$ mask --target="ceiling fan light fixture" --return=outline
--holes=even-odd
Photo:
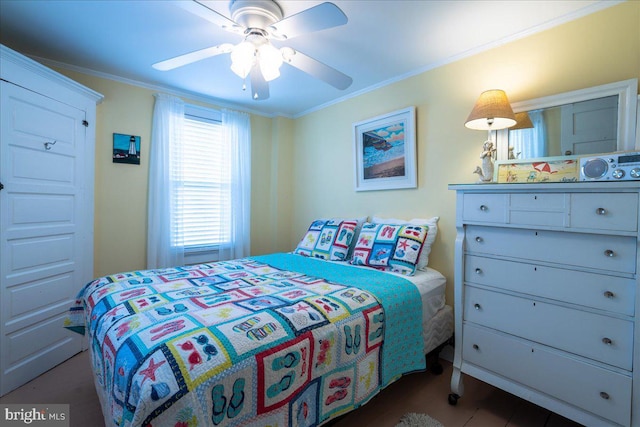
[[[319,79],[342,91],[350,86],[353,79],[337,70],[300,52],[288,47],[277,49],[270,43],[270,39],[283,40],[346,24],[349,20],[339,7],[330,2],[324,2],[284,18],[283,11],[275,0],[230,0],[231,19],[207,6],[208,0],[184,0],[175,3],[186,10],[211,22],[228,31],[245,36],[245,40],[236,46],[226,43],[191,52],[156,63],[152,65],[156,69],[166,71],[225,53],[230,53],[231,61],[231,70],[243,80],[243,91],[247,85],[246,79],[250,78],[253,98],[257,100],[269,99],[269,82],[279,77],[281,64],[285,62],[314,78]]]
[[[256,60],[256,48],[254,44],[248,41],[244,41],[233,48],[231,52],[231,62],[232,60],[231,70],[240,77],[244,79],[250,72]]]
[[[281,52],[270,43],[266,42],[257,49],[257,58],[260,63],[260,67],[264,78],[267,81],[272,81],[280,76],[279,70],[283,62],[283,58]]]
[[[284,62],[290,63],[295,55],[297,53],[296,52],[293,48],[289,47],[281,47],[280,52]]]

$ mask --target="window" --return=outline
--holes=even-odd
[[[179,160],[172,163],[172,178],[176,184],[174,193],[176,210],[173,218],[175,222],[174,245],[181,241],[185,251],[185,256],[192,258],[198,253],[215,251],[221,245],[230,242],[231,182],[231,147],[222,139],[222,127],[219,114],[214,111],[186,105],[181,143],[173,146],[172,157]]]
[[[149,177],[147,237],[147,268],[151,269],[246,257],[250,251],[251,148],[251,129],[250,116],[246,113],[223,109],[219,111],[188,105],[175,96],[157,93],[155,102],[149,166]]]

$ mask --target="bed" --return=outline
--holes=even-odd
[[[304,253],[280,253],[200,265],[121,273],[96,279],[82,288],[65,327],[88,335],[96,386],[107,426],[185,426],[269,425],[318,426],[362,405],[403,375],[425,369],[425,355],[452,337],[453,316],[444,299],[445,277],[431,268],[418,269],[411,275],[373,269],[371,265],[352,265],[357,247],[346,245],[351,262],[324,259]]]

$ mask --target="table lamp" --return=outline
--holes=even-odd
[[[479,182],[486,183],[493,181],[494,164],[493,166],[493,156],[496,150],[492,137],[491,131],[508,128],[516,124],[516,119],[506,94],[503,90],[492,89],[482,93],[476,102],[472,111],[465,122],[465,127],[476,130],[488,130],[488,139],[484,142],[481,156],[482,162],[482,167],[478,166],[474,172],[480,176]]]

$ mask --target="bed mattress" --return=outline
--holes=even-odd
[[[415,285],[421,295],[422,305],[422,317],[424,348],[425,355],[453,336],[453,309],[445,304],[445,300],[446,278],[438,271],[427,267],[426,271],[417,271],[415,275],[410,277],[404,277]]]
[[[426,271],[418,270],[414,276],[401,276],[410,281],[416,286],[421,296],[423,308],[423,322],[431,318],[441,309],[445,306],[445,299],[446,279],[439,271],[429,268]]]

